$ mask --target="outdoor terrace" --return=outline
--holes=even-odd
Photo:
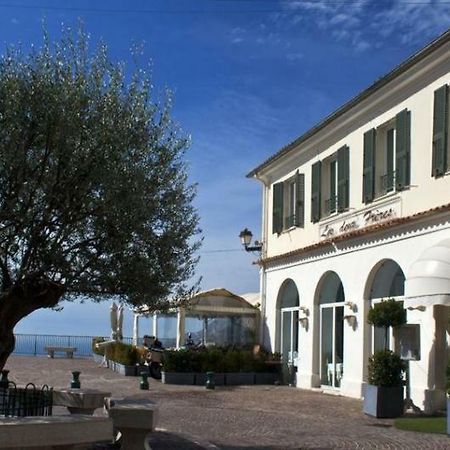
[[[112,392],[112,398],[146,399],[156,402],[160,409],[159,429],[151,435],[150,445],[153,450],[168,449],[180,450],[213,449],[235,450],[240,449],[330,449],[334,448],[391,449],[449,449],[450,441],[446,435],[414,433],[398,430],[393,427],[393,421],[369,418],[362,413],[362,401],[282,386],[217,387],[213,392],[202,387],[166,385],[151,379],[149,391],[139,391],[139,377],[124,377],[105,368],[98,367],[91,359],[83,358],[68,359],[25,356],[12,356],[5,367],[10,370],[10,379],[19,383],[33,382],[39,385],[46,383],[56,388],[67,388],[71,379],[71,371],[79,369],[82,373],[80,379],[83,388],[91,388]],[[63,408],[54,408],[57,414],[68,414]]]

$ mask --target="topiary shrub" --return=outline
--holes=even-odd
[[[104,356],[105,352],[105,351],[104,347],[96,347],[96,344],[100,343],[105,342],[105,338],[103,337],[94,337],[92,340],[92,352],[99,355]]]
[[[368,371],[368,378],[369,384],[376,386],[389,387],[403,386],[403,373],[406,368],[405,362],[400,357],[400,356],[389,350],[381,350],[376,352],[369,358]]]
[[[139,354],[136,348],[130,344],[126,344],[122,342],[117,342],[107,347],[113,347],[113,355],[112,360],[121,364],[130,366],[135,365],[139,362]]]
[[[406,324],[406,311],[403,307],[403,303],[393,299],[389,299],[375,304],[369,311],[367,322],[376,327],[380,327],[385,329],[385,343],[384,341],[385,349],[387,346],[389,327],[397,327]]]

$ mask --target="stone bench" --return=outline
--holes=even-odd
[[[113,436],[113,424],[111,418],[77,415],[68,416],[31,417],[13,418],[0,418],[0,450],[54,450],[58,449],[65,450],[86,450],[96,443],[111,443]]]
[[[105,399],[111,396],[111,392],[102,391],[91,389],[54,389],[53,394],[53,406],[62,406],[67,407],[71,414],[82,414],[89,415],[94,413],[95,409],[102,408],[104,407]]]
[[[51,346],[47,346],[46,345],[45,350],[50,358],[54,358],[54,354],[57,353],[66,353],[66,357],[69,358],[73,358],[73,354],[77,351],[77,347],[67,347]]]
[[[150,448],[146,443],[147,435],[156,428],[159,416],[158,411],[158,406],[152,402],[145,400],[133,400],[129,400],[111,401],[108,411],[110,417],[113,421],[114,429],[120,431],[121,435],[119,442],[122,448],[128,450],[141,450]]]

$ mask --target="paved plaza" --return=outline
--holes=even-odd
[[[202,387],[165,385],[151,379],[150,391],[140,391],[138,377],[124,377],[105,368],[100,368],[91,359],[50,359],[43,357],[24,357],[14,356],[9,359],[6,368],[10,370],[10,379],[20,384],[33,382],[39,385],[46,383],[56,388],[69,387],[72,370],[80,370],[82,387],[111,391],[114,398],[144,398],[156,402],[160,408],[160,420],[158,430],[151,439],[152,450],[172,449],[177,450],[217,449],[229,450],[248,449],[273,450],[290,449],[450,449],[450,438],[444,435],[415,433],[394,429],[392,420],[378,420],[367,417],[362,412],[362,401],[282,386],[261,386],[219,387],[212,392]]]

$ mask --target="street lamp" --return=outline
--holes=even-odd
[[[257,241],[255,241],[253,246],[250,246],[251,242],[253,236],[251,231],[246,228],[240,232],[239,237],[241,241],[241,243],[244,247],[247,252],[254,252],[252,251],[261,252],[262,250],[262,243]]]

